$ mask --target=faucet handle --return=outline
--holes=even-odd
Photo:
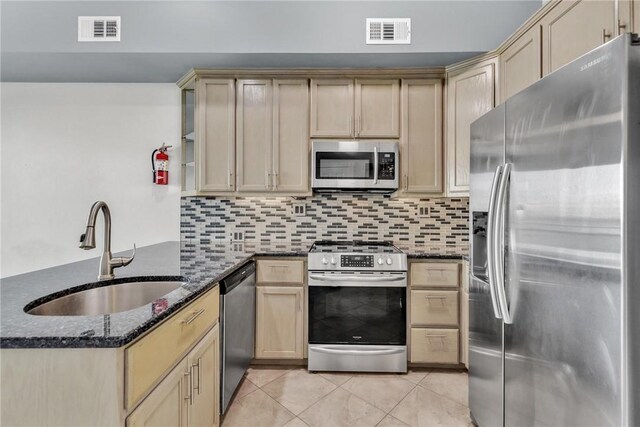
[[[136,251],[136,246],[134,242],[133,248],[133,252],[131,256],[129,257],[116,257],[112,258],[110,262],[111,266],[115,268],[129,265],[132,262],[135,257]]]

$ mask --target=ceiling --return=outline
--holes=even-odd
[[[542,5],[542,1],[516,0],[489,1],[475,0],[444,1],[123,1],[2,1],[0,28],[0,79],[5,82],[175,82],[191,68],[246,68],[365,67],[369,68],[445,66],[495,48]],[[408,45],[365,45],[365,19],[369,18],[412,18],[412,43]],[[121,43],[82,43],[77,41],[77,17],[83,15],[115,15],[123,17]]]

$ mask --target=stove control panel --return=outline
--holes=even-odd
[[[371,255],[340,255],[340,267],[353,267],[370,268],[374,267],[374,257]]]

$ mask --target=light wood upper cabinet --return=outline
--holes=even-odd
[[[200,78],[196,84],[196,103],[197,107],[196,120],[196,142],[198,159],[196,159],[197,191],[234,192],[235,184],[235,92],[233,79],[212,79]]]
[[[399,80],[382,79],[356,79],[355,92],[355,137],[364,137],[397,138],[400,134],[399,124],[400,120],[400,84]]]
[[[543,74],[548,74],[613,38],[617,33],[615,13],[615,0],[563,0],[546,15],[541,21],[542,28]]]
[[[632,31],[636,33],[640,33],[640,0],[633,0],[632,5],[631,3],[632,9],[632,16],[633,26]]]
[[[352,137],[354,129],[354,108],[355,86],[353,79],[311,79],[311,137]]]
[[[289,193],[309,192],[309,85],[307,79],[299,80],[273,80],[273,146],[272,185],[274,191]]]
[[[219,351],[220,347],[219,334],[219,325],[216,325],[200,342],[190,353],[187,359],[192,393],[189,400],[188,413],[188,425],[195,427],[205,426],[209,427],[219,426],[220,398],[220,372]]]
[[[399,138],[399,120],[400,88],[399,79],[333,79],[311,79],[311,137],[344,138],[368,137],[383,138]]]
[[[495,75],[497,64],[497,59],[492,59],[472,66],[468,69],[458,74],[450,75],[448,80],[447,95],[447,151],[448,193],[468,193],[469,189],[470,154],[470,124],[495,106]]]
[[[154,390],[128,417],[126,423],[127,427],[156,427],[158,426],[187,427],[187,406],[185,397],[190,392],[188,389],[188,383],[185,373],[187,369],[187,360],[183,359],[162,381]]]
[[[521,91],[541,78],[542,69],[541,32],[541,26],[535,25],[504,51],[500,56],[500,90],[501,100],[504,101],[513,95]]]
[[[272,85],[271,80],[237,80],[236,131],[236,140],[237,160],[236,164],[237,178],[236,186],[239,192],[247,191],[252,192],[270,190],[272,159]]]
[[[303,311],[303,301],[304,287],[287,287],[257,286],[256,291],[256,341],[255,358],[260,359],[303,359],[304,334]]]
[[[441,80],[418,79],[413,80],[405,79],[402,83],[401,103],[402,107],[402,128],[400,144],[401,158],[401,193],[443,193],[443,186],[442,155],[443,149],[442,126],[442,113],[443,109],[442,96],[443,88]]]

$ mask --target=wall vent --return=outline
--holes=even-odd
[[[411,18],[366,18],[366,44],[411,44]]]
[[[119,42],[121,38],[121,16],[78,16],[78,42]]]

